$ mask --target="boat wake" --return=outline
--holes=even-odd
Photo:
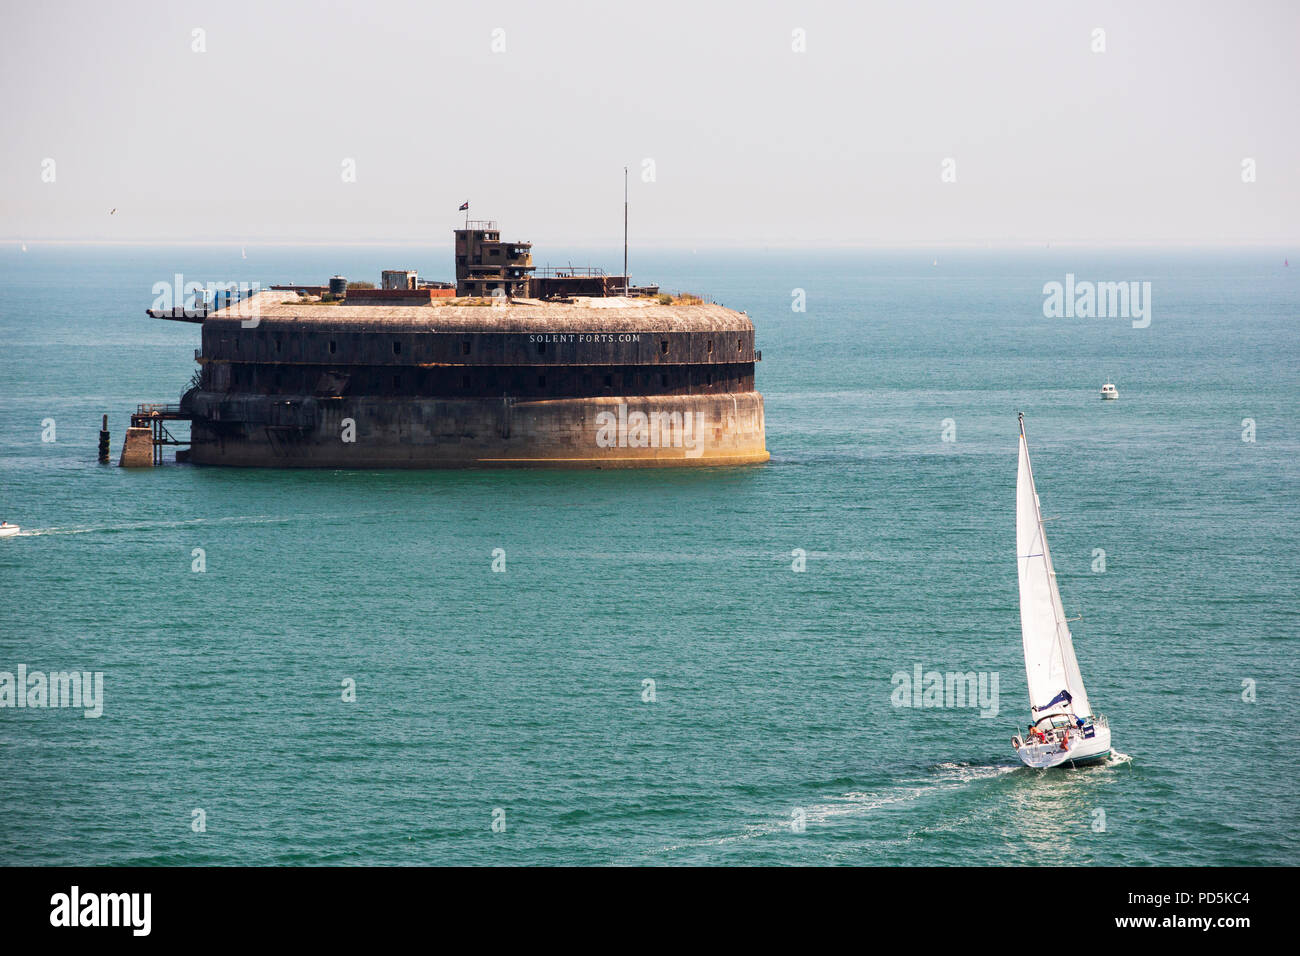
[[[1014,765],[977,765],[946,762],[935,766],[927,776],[898,784],[882,792],[851,791],[808,806],[792,806],[785,816],[747,826],[739,833],[669,845],[650,851],[649,855],[661,855],[678,851],[728,845],[792,830],[792,811],[802,810],[804,826],[810,827],[844,817],[860,816],[885,808],[907,803],[944,791],[953,791],[985,781],[992,780],[1020,769]]]
[[[221,518],[201,518],[172,521],[150,521],[102,526],[60,528],[62,527],[22,529],[15,537],[26,537],[104,533],[119,533],[136,531],[159,530],[210,525],[244,525],[286,523],[296,520],[298,516],[233,516]]]
[[[1109,767],[1123,765],[1131,763],[1133,758],[1129,755],[1112,750],[1112,752],[1103,765]]]

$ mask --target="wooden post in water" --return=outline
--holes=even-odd
[[[110,460],[110,435],[107,423],[107,415],[103,414],[101,430],[99,436],[98,459],[99,463],[107,464]]]

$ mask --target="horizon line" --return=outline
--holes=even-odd
[[[726,249],[771,249],[794,250],[946,248],[1195,248],[1214,249],[1282,247],[1300,243],[1298,238],[1224,239],[1174,239],[1118,240],[1079,239],[988,239],[856,240],[807,242],[784,240],[766,242],[757,240],[709,240],[694,242],[644,241],[639,249],[678,250],[703,248]],[[2,237],[0,244],[23,245],[98,246],[196,246],[219,247],[397,247],[452,248],[453,243],[445,241],[432,242],[415,239],[269,239],[243,240],[212,238],[166,238],[110,239],[78,237],[41,238]],[[575,243],[583,248],[604,248],[605,243]],[[576,245],[562,240],[547,240],[552,244]],[[621,247],[621,242],[611,240],[607,245]]]

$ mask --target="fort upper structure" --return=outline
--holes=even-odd
[[[763,398],[755,388],[755,334],[749,316],[693,296],[628,295],[627,277],[561,270],[537,287],[528,243],[501,243],[497,230],[473,227],[456,230],[456,285],[423,282],[410,270],[385,270],[382,289],[343,290],[341,285],[273,287],[221,308],[153,315],[202,322],[199,373],[177,407],[143,406],[133,421],[137,459],[149,425],[168,434],[158,414],[190,420],[190,447],[177,460],[213,465],[352,468],[519,467],[616,467],[738,465],[766,462]]]
[[[464,228],[455,230],[456,293],[465,296],[487,295],[498,290],[504,291],[511,297],[528,297],[531,276],[535,268],[532,261],[531,242],[502,242],[496,221],[467,221]]]

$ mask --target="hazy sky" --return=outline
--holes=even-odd
[[[0,239],[445,241],[467,198],[474,218],[498,218],[506,238],[603,245],[622,239],[622,167],[630,167],[633,236],[658,245],[1068,241],[1291,242],[1300,234],[1300,2],[1007,2],[775,3],[371,2],[361,3],[3,2],[3,134],[0,138]],[[1255,160],[1256,182],[1242,182],[1244,159]],[[947,158],[955,160],[955,183],[941,179]],[[1095,28],[1104,30],[1105,52],[1093,52]],[[355,162],[355,182],[344,182],[345,160]]]

